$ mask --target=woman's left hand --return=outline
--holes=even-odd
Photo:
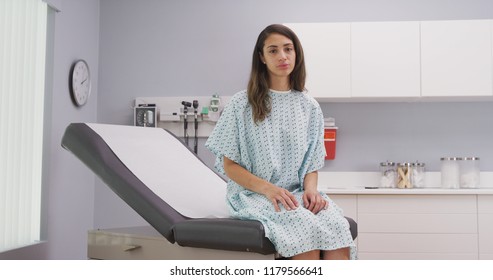
[[[304,206],[313,213],[316,214],[320,211],[328,208],[328,201],[325,200],[318,191],[305,191],[302,198],[303,198]]]

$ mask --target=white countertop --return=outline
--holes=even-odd
[[[379,195],[383,194],[394,195],[400,195],[404,194],[409,195],[472,195],[482,194],[483,195],[493,195],[493,188],[466,189],[453,189],[431,188],[426,188],[400,189],[396,188],[392,189],[388,188],[366,189],[363,187],[350,187],[346,188],[319,188],[319,190],[328,194],[356,194],[373,195],[371,194]]]
[[[478,194],[487,195],[493,195],[493,172],[481,172],[481,181],[480,188],[474,189],[445,189],[440,187],[441,183],[441,179],[440,172],[426,172],[425,177],[425,188],[400,189],[398,188],[378,188],[380,181],[380,172],[324,172],[319,172],[318,189],[328,194],[394,194],[392,195],[404,194],[454,195],[455,194],[465,195],[470,194],[474,195]],[[364,187],[378,187],[373,189],[369,189]]]

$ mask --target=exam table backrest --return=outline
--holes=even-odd
[[[102,140],[100,136],[84,123],[73,123],[68,126],[62,140],[62,146],[73,153],[97,175],[119,196],[131,207],[159,231],[164,237],[173,242],[174,240],[172,229],[174,224],[187,219],[187,218],[176,211],[148,188],[116,157],[111,149]]]

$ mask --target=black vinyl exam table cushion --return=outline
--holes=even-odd
[[[176,243],[182,246],[224,250],[254,252],[267,255],[275,253],[275,249],[271,242],[265,237],[264,227],[260,222],[251,220],[240,220],[229,218],[190,218],[182,215],[152,191],[127,168],[114,153],[101,136],[85,123],[72,123],[67,127],[62,140],[62,147],[70,151],[98,176],[121,198],[171,243]],[[351,218],[347,218],[349,222],[353,239],[357,237],[357,224]]]

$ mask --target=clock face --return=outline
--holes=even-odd
[[[80,106],[84,105],[87,101],[90,95],[91,88],[91,84],[89,68],[87,64],[84,60],[78,60],[74,65],[72,72],[71,79],[71,91],[73,99],[76,105]]]

